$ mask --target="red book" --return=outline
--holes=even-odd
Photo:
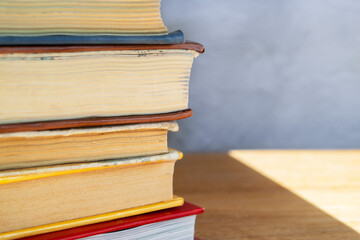
[[[173,208],[145,214],[129,217],[111,221],[105,222],[84,226],[74,228],[55,232],[48,233],[30,237],[24,238],[22,239],[33,240],[44,240],[42,239],[51,240],[56,240],[60,239],[65,240],[76,239],[81,238],[123,230],[129,229],[150,224],[162,222],[170,220],[178,219],[199,214],[201,214],[204,210],[204,209],[195,205],[185,202],[183,206]]]

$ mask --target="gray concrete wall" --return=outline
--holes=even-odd
[[[207,52],[196,59],[193,66],[190,87],[190,106],[194,111],[193,117],[180,121],[180,132],[170,134],[170,145],[184,151],[225,151],[229,149],[254,148],[360,148],[360,0],[173,0],[162,0],[162,13],[164,20],[170,31],[179,29],[183,30],[187,39],[194,40],[204,44]]]

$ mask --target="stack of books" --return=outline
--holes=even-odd
[[[185,41],[182,31],[168,33],[160,15],[160,0],[74,0],[1,0],[0,5],[0,239],[79,239],[194,239],[195,216],[203,212],[203,208],[187,203],[180,197],[174,196],[172,182],[175,162],[182,158],[182,153],[167,147],[167,131],[178,131],[177,120],[190,117],[193,111],[188,108],[188,94],[190,71],[194,58],[205,50],[201,44]]]

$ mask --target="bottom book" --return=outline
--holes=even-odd
[[[201,214],[205,209],[186,202],[182,206],[139,215],[100,223],[83,226],[55,232],[43,234],[22,239],[33,240],[38,240],[45,239],[49,240],[66,239],[86,239],[90,240],[105,239],[165,239],[180,240],[194,239],[195,225],[195,219],[197,214]]]

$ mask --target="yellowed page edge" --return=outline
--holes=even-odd
[[[96,170],[107,168],[118,167],[122,167],[128,165],[137,164],[141,164],[157,162],[166,161],[175,161],[181,159],[183,155],[181,152],[171,149],[169,149],[169,153],[157,155],[150,156],[121,159],[93,162],[73,164],[56,165],[47,167],[29,168],[12,170],[2,171],[0,174],[0,184],[6,184],[21,181],[31,180],[36,179],[55,176]]]
[[[184,204],[184,199],[180,197],[174,196],[172,200],[157,203],[123,210],[82,218],[66,221],[34,227],[13,231],[2,233],[0,233],[0,239],[14,239],[27,237],[62,230],[81,226],[103,222],[126,217],[138,215],[151,212],[165,209],[180,206]]]

